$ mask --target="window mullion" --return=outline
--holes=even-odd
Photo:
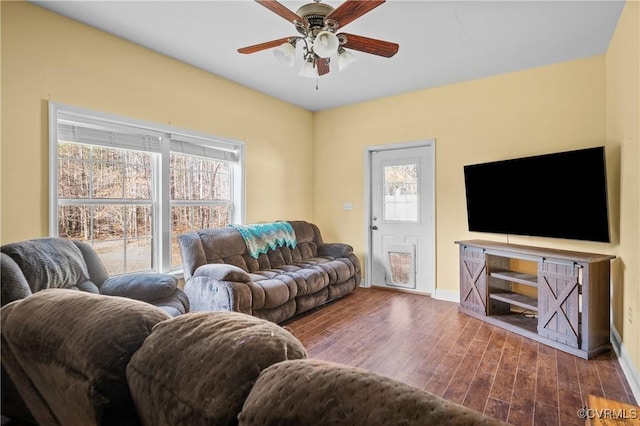
[[[169,272],[171,263],[171,232],[172,228],[171,217],[170,192],[170,134],[164,134],[161,138],[161,155],[159,161],[159,169],[156,174],[158,182],[156,186],[160,196],[156,198],[158,201],[158,229],[156,234],[160,237],[158,242],[155,245],[159,264],[158,270],[162,272]]]

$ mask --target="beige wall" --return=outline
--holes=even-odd
[[[626,350],[635,366],[636,376],[640,370],[640,81],[640,3],[633,1],[626,4],[606,55],[606,94],[607,144],[621,153],[619,187],[620,208],[619,212],[620,232],[620,240],[616,250],[617,260],[614,264],[614,272],[612,306],[614,326],[622,338]],[[640,386],[640,377],[637,377],[638,382]]]
[[[510,236],[508,242],[618,255],[612,266],[613,315],[637,374],[640,365],[639,272],[640,215],[638,205],[640,198],[639,172],[638,53],[638,3],[629,1],[607,54],[448,86],[431,89],[316,113],[314,141],[315,182],[314,219],[326,235],[327,240],[338,239],[350,242],[363,260],[365,252],[364,153],[367,146],[436,138],[436,291],[457,292],[459,288],[457,240],[479,238],[506,241],[506,236],[468,232],[462,165],[602,145],[606,146],[612,243],[606,244],[543,238]],[[532,194],[532,208],[546,208],[541,194]],[[353,201],[353,211],[342,211],[344,201]],[[337,172],[331,174],[325,172],[329,165]]]
[[[1,160],[2,156],[2,145],[0,142],[0,242],[2,242],[2,235],[1,216],[3,201],[1,196],[2,180],[2,164]],[[1,21],[2,13],[2,1],[0,1],[0,78],[1,80],[2,60],[2,24],[2,19]],[[0,101],[0,141],[1,143],[2,123],[2,102]],[[2,84],[0,84],[0,100],[2,99]]]
[[[136,45],[24,2],[2,2],[2,62],[1,199],[1,243],[48,235],[48,174],[47,100],[54,101],[148,121],[166,124],[245,142],[246,156],[246,218],[248,222],[282,219],[312,219],[312,113],[277,100]]]
[[[315,118],[315,186],[314,219],[322,229],[332,233],[327,239],[339,237],[354,245],[358,256],[365,257],[364,203],[364,153],[367,146],[436,138],[436,215],[437,289],[455,291],[459,288],[457,240],[473,238],[506,239],[503,235],[471,234],[467,230],[463,167],[467,164],[601,145],[606,143],[605,116],[605,57],[599,56],[590,58],[431,89],[316,113]],[[538,238],[511,237],[509,242],[601,252],[613,252],[613,245]],[[532,208],[545,205],[540,194],[532,194]],[[353,201],[354,211],[342,211],[343,201]],[[337,172],[331,174],[323,172],[329,165]],[[618,154],[607,148],[610,158]]]
[[[374,101],[313,114],[24,2],[1,2],[1,80],[0,243],[47,235],[47,99],[54,101],[199,131],[246,142],[247,222],[280,219],[312,219],[322,228],[325,240],[350,242],[364,260],[364,147],[436,138],[437,289],[453,292],[458,290],[458,261],[455,240],[479,237],[505,241],[505,236],[477,234],[467,232],[462,166],[467,164],[606,144],[607,150],[613,243],[604,244],[537,238],[511,237],[510,242],[616,254],[613,279],[615,323],[638,371],[640,364],[639,248],[640,238],[638,203],[640,199],[638,137],[638,2],[628,2],[606,56],[598,56]],[[343,202],[353,202],[353,211],[342,211]],[[544,203],[535,194],[533,205]]]

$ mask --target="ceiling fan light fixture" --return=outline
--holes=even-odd
[[[398,52],[399,44],[347,33],[335,33],[340,29],[384,3],[386,0],[344,0],[336,7],[323,3],[324,0],[310,0],[294,12],[279,2],[282,0],[254,0],[292,24],[301,36],[289,36],[244,47],[238,49],[238,53],[247,54],[273,49],[277,60],[290,68],[296,64],[295,56],[296,50],[302,51],[304,63],[298,74],[304,77],[316,79],[316,90],[319,77],[326,75],[334,68],[330,64],[332,59],[339,71],[347,69],[357,59],[345,48],[387,58],[394,56]]]
[[[317,75],[317,70],[315,66],[313,61],[305,61],[305,62],[301,69],[300,70],[299,75],[303,77],[310,78],[316,78],[318,74]]]
[[[341,72],[349,68],[353,63],[357,61],[357,58],[352,54],[346,50],[345,49],[341,49],[341,51],[338,55],[338,71]]]
[[[274,55],[279,62],[289,67],[293,67],[295,62],[295,48],[291,42],[285,42],[275,49],[273,51]]]
[[[321,31],[316,35],[313,45],[313,52],[319,57],[323,58],[327,58],[337,53],[338,49],[340,45],[338,37],[334,34],[328,31]]]

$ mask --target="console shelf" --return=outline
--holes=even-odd
[[[501,314],[489,317],[486,317],[485,321],[497,326],[517,333],[525,337],[537,340],[537,319],[532,317],[526,317],[520,313],[512,312],[513,313]]]
[[[494,271],[489,274],[493,277],[505,280],[518,283],[537,287],[538,283],[538,279],[537,275],[528,274],[519,272],[505,270],[503,271]]]
[[[500,301],[516,306],[529,310],[536,311],[536,313],[538,309],[537,304],[538,303],[537,298],[533,297],[523,294],[512,292],[503,291],[505,292],[495,292],[490,294],[489,297],[492,299]]]
[[[483,240],[455,241],[460,247],[460,302],[459,311],[561,350],[588,359],[610,348],[609,299],[610,261],[616,257],[611,255],[578,252],[502,243]],[[528,269],[535,269],[534,274]]]

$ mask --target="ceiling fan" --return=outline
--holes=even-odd
[[[290,36],[237,49],[239,53],[248,54],[275,48],[274,53],[278,60],[288,66],[294,66],[295,48],[301,43],[304,54],[304,64],[299,74],[305,77],[315,78],[329,73],[331,57],[337,57],[339,72],[347,68],[357,59],[347,49],[351,49],[388,58],[394,56],[399,48],[399,44],[342,32],[335,34],[348,24],[382,4],[386,0],[345,0],[342,4],[335,8],[318,0],[301,6],[295,13],[275,0],[254,0],[293,24],[301,36]]]

